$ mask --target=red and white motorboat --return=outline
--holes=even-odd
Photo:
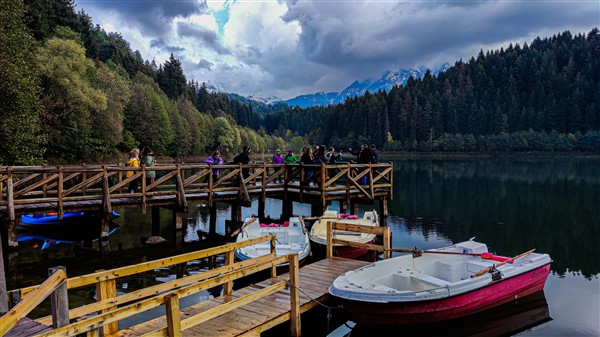
[[[542,290],[550,270],[551,259],[549,255],[528,252],[513,258],[500,257],[489,253],[486,244],[470,240],[450,246],[423,252],[419,254],[410,254],[376,262],[361,268],[343,274],[337,278],[329,288],[329,293],[341,300],[355,322],[365,324],[403,324],[435,322],[453,319],[473,314],[497,306]]]
[[[327,243],[327,224],[330,222],[370,226],[379,226],[378,217],[376,210],[366,212],[360,218],[355,215],[341,214],[334,210],[326,210],[323,215],[317,219],[311,228],[309,235],[310,240],[314,243],[313,248],[315,255],[325,255],[325,251]],[[376,237],[375,234],[341,231],[335,230],[333,233],[334,238],[342,240],[360,243],[372,243]],[[346,258],[353,259],[361,258],[370,252],[368,249],[340,245],[336,244],[333,249],[334,255]]]

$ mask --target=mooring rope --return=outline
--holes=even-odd
[[[299,287],[292,284],[288,281],[287,282],[287,286],[290,287],[290,286],[295,288],[305,295],[306,296],[312,301],[327,309],[327,333],[331,332],[330,331],[330,322],[332,318],[333,314],[332,315],[332,310],[336,309],[339,310],[343,309],[343,305],[339,305],[335,307],[329,306],[315,299],[308,294],[302,289]]]

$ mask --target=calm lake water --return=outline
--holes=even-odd
[[[539,252],[548,253],[554,261],[543,293],[482,315],[472,320],[434,328],[430,334],[467,335],[482,333],[486,336],[499,335],[542,336],[600,336],[600,158],[472,159],[420,159],[394,159],[394,198],[389,204],[388,224],[393,230],[393,247],[427,249],[445,246],[474,237],[487,244],[491,251],[502,255],[513,256],[533,248]],[[12,288],[37,283],[35,273],[42,275],[47,266],[66,265],[70,276],[92,271],[100,266],[76,262],[87,251],[79,245],[56,244],[42,252],[30,243],[20,243],[19,265],[8,281]],[[141,238],[151,236],[150,215],[141,215],[138,209],[117,210],[123,215],[116,222],[122,226],[110,238],[111,249],[121,251],[133,261],[154,259],[159,254],[142,247]],[[187,245],[197,241],[202,231],[208,230],[208,208],[193,204],[186,219],[185,241]],[[349,323],[334,330],[329,336],[351,336],[398,335],[401,328],[374,330]],[[161,212],[161,236],[174,241],[170,212]],[[227,205],[219,205],[216,231],[224,233],[224,224],[230,213]],[[281,201],[267,200],[266,214],[277,218],[281,212]],[[294,204],[296,214],[310,215],[310,205]],[[252,206],[243,210],[243,217],[258,213],[255,201]],[[363,205],[361,211],[374,207],[378,205]],[[158,281],[175,277],[168,274]],[[200,294],[199,299],[206,298],[207,294]],[[331,208],[340,207],[335,202]],[[199,271],[206,267],[199,264]]]

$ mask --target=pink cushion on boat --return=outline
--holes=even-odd
[[[480,254],[482,255],[479,256],[484,259],[488,259],[493,261],[502,262],[506,261],[510,259],[509,257],[501,256],[497,256],[491,253],[488,252]],[[514,261],[511,261],[508,263],[512,263]]]
[[[348,214],[347,219],[357,219],[359,218],[355,215],[349,215]]]

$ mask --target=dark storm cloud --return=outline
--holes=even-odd
[[[222,46],[219,41],[216,32],[212,31],[200,26],[181,22],[177,24],[177,31],[179,36],[183,37],[187,37],[199,40],[197,43],[201,45],[197,47],[204,47],[212,50],[216,52],[221,55],[228,54],[231,52]]]
[[[173,19],[177,17],[188,17],[194,14],[199,14],[205,12],[207,8],[206,2],[186,1],[148,0],[126,0],[122,1],[108,0],[97,0],[93,1],[82,2],[83,4],[90,3],[95,7],[102,10],[110,10],[118,12],[125,23],[132,27],[137,28],[145,35],[156,36],[161,36],[168,30]]]
[[[177,46],[172,46],[167,43],[161,39],[152,39],[150,42],[150,47],[155,49],[159,49],[167,52],[176,54],[185,51],[185,48]]]
[[[393,66],[408,67],[435,61],[452,63],[459,58],[475,56],[479,49],[493,48],[504,43],[530,41],[537,36],[547,37],[568,29],[591,30],[598,21],[597,3],[585,2],[496,1],[402,2],[393,3],[387,2],[357,3],[340,1],[333,4],[329,2],[299,2],[295,4],[287,3],[289,11],[281,18],[288,22],[297,21],[302,27],[299,44],[299,50],[307,60],[330,66],[343,67],[349,70],[361,68],[360,72],[369,68],[371,73],[387,69]],[[338,10],[331,10],[334,5]]]
[[[202,59],[197,63],[196,68],[201,69],[213,70],[212,69],[214,65],[214,64],[206,60]]]

